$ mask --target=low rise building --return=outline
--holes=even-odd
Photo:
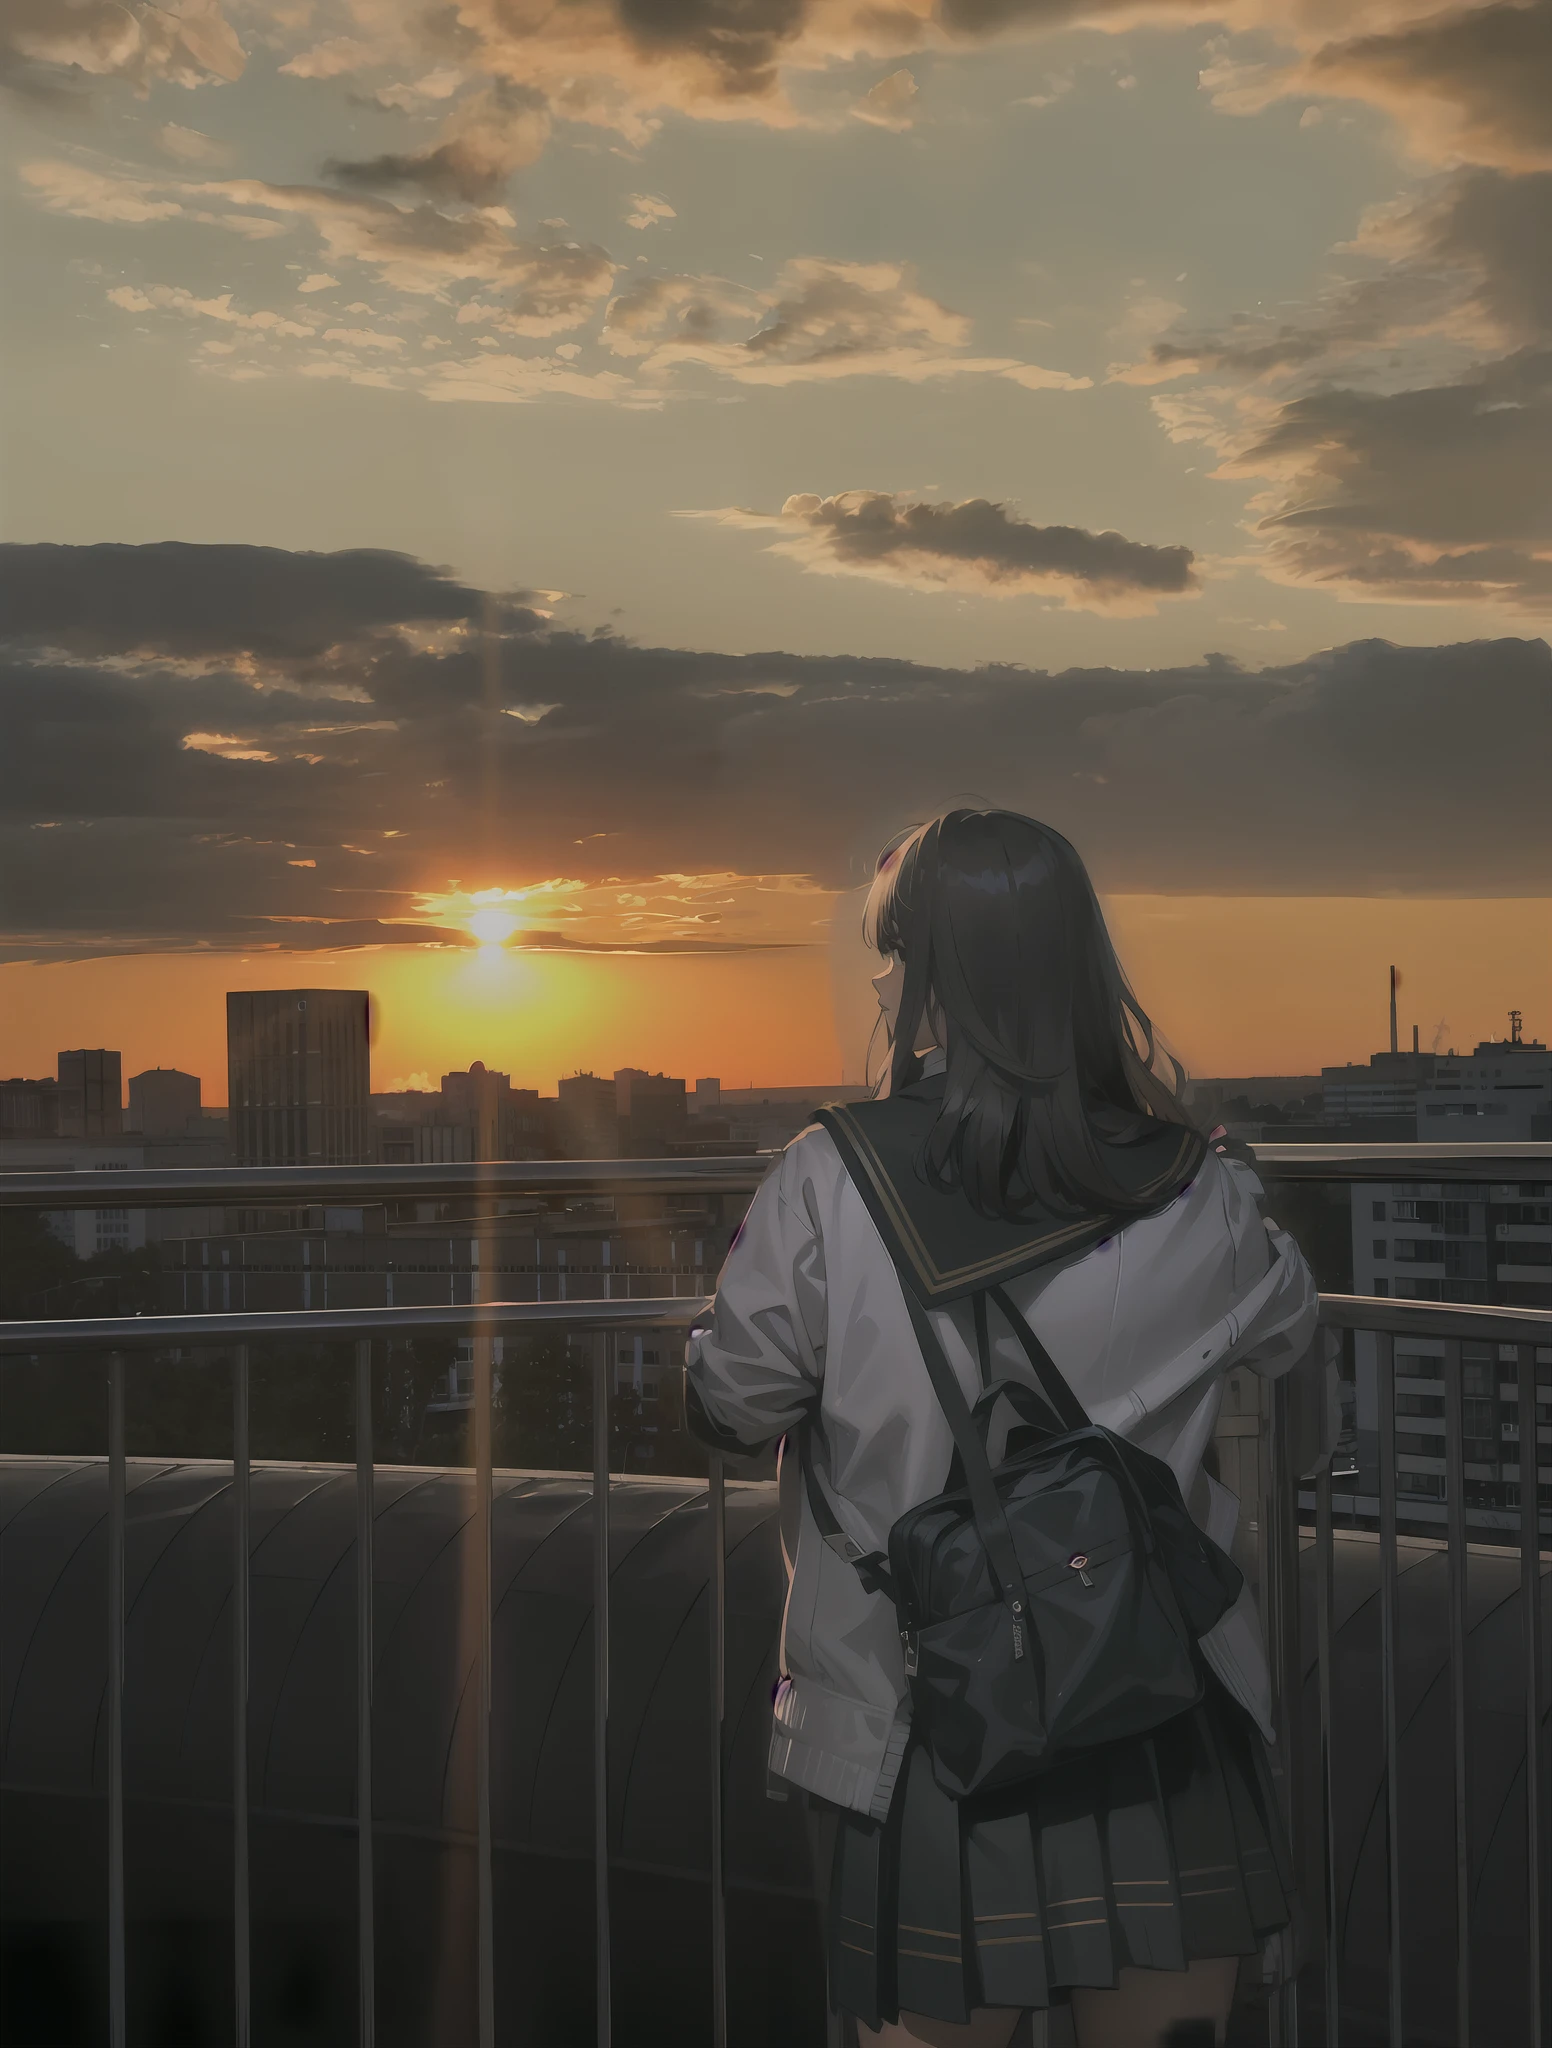
[[[203,1114],[200,1077],[173,1069],[153,1068],[131,1077],[128,1086],[128,1112],[125,1122],[125,1131],[154,1139],[200,1136]]]

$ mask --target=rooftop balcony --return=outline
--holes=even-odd
[[[767,1796],[763,1758],[782,1592],[773,1485],[711,1458],[705,1475],[622,1476],[609,1411],[622,1334],[676,1343],[701,1297],[603,1299],[599,1298],[57,1320],[0,1326],[0,1375],[46,1357],[105,1384],[106,1452],[0,1456],[0,1998],[0,2031],[23,2043],[222,2041],[490,2048],[509,2042],[808,2048],[830,2040],[801,1811]],[[1278,1694],[1277,1773],[1301,1870],[1305,1923],[1283,1957],[1243,1971],[1235,2041],[1281,2047],[1547,2048],[1548,1628],[1552,1578],[1552,1312],[1326,1294],[1318,1340],[1337,1371],[1368,1346],[1378,1420],[1377,1491],[1363,1494],[1346,1455],[1315,1471],[1312,1424],[1286,1386],[1230,1374],[1213,1457],[1245,1505],[1238,1551],[1262,1609]],[[338,1208],[411,1200],[469,1203],[478,1225],[501,1199],[545,1192],[747,1197],[764,1162],[722,1160],[3,1176],[0,1207]],[[471,1338],[469,1463],[432,1467],[382,1462],[373,1403],[389,1343],[417,1330]],[[590,1439],[591,1470],[498,1469],[496,1342],[565,1332]],[[346,1348],[353,1401],[355,1462],[262,1460],[252,1456],[253,1375],[297,1340]],[[1552,1145],[1257,1148],[1267,1184],[1534,1182],[1552,1177]],[[129,1455],[135,1388],[154,1359],[230,1394],[231,1456]],[[1398,1348],[1435,1357],[1444,1494],[1433,1523],[1397,1487]],[[1490,1527],[1471,1506],[1467,1401],[1482,1363],[1513,1411],[1520,1508]],[[1067,2048],[1060,2014],[1034,2028],[1038,2048]]]

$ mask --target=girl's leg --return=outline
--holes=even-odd
[[[1000,2008],[975,2010],[965,2025],[903,2013],[897,2023],[886,2023],[876,2031],[860,2024],[856,2030],[863,2048],[965,2048],[1006,2048],[1022,2015],[1018,2010]]]
[[[1072,2011],[1079,2048],[1168,2048],[1173,2027],[1183,2029],[1177,2038],[1184,2044],[1192,2039],[1182,2023],[1197,2022],[1203,2046],[1223,2043],[1237,1981],[1238,1959],[1232,1958],[1193,1961],[1183,1973],[1124,1968],[1114,1991],[1075,1989],[1071,1995]]]

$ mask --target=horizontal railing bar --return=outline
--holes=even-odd
[[[558,1160],[420,1165],[301,1167],[206,1167],[44,1172],[0,1171],[0,1208],[91,1208],[100,1204],[141,1207],[354,1207],[391,1201],[476,1200],[530,1195],[751,1192],[769,1168],[771,1154],[740,1157],[689,1159]]]
[[[1382,1145],[1258,1144],[1251,1146],[1259,1173],[1269,1182],[1302,1181],[1360,1183],[1389,1181],[1460,1182],[1516,1181],[1552,1173],[1552,1142],[1537,1140],[1489,1144],[1410,1143]]]
[[[0,1171],[0,1208],[65,1209],[102,1206],[165,1207],[353,1207],[391,1201],[482,1199],[568,1193],[740,1193],[754,1190],[766,1174],[773,1154],[687,1159],[560,1160],[389,1166],[170,1168],[69,1172]],[[1544,1168],[1552,1178],[1552,1143],[1540,1140],[1494,1144],[1259,1144],[1249,1148],[1268,1181],[1515,1181]]]
[[[316,1341],[394,1335],[420,1328],[499,1332],[560,1325],[575,1329],[683,1327],[709,1306],[709,1296],[671,1298],[586,1300],[411,1307],[282,1311],[0,1323],[0,1353],[35,1355],[82,1349],[146,1350],[173,1347],[218,1347],[227,1343],[299,1336]]]
[[[1472,1341],[1534,1342],[1537,1330],[1552,1333],[1552,1310],[1485,1305],[1439,1303],[1364,1296],[1323,1293],[1319,1296],[1321,1321],[1326,1327],[1442,1339],[1461,1338]]]
[[[391,1335],[415,1329],[520,1330],[526,1325],[585,1329],[683,1327],[710,1308],[710,1296],[372,1308],[0,1322],[0,1354],[34,1355],[75,1350],[194,1348],[293,1336],[322,1340]],[[1552,1310],[1422,1302],[1324,1293],[1319,1297],[1321,1322],[1328,1328],[1376,1331],[1438,1339],[1460,1338],[1485,1342],[1536,1342],[1538,1332],[1552,1333]]]

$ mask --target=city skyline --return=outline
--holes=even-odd
[[[398,1043],[390,1041],[390,1058],[383,1055],[381,1006],[375,993],[367,988],[371,1017],[370,1088],[373,1096],[438,1091],[445,1076],[466,1074],[476,1063],[550,1099],[561,1081],[580,1075],[612,1079],[622,1074],[665,1074],[675,1063],[638,1058],[629,1044],[618,1057],[596,1053],[558,1064],[549,1073],[515,1067],[497,1043],[484,1043],[459,1061],[432,1060],[420,1065],[405,1064]],[[162,1052],[149,1060],[137,1052],[111,1052],[129,1085],[161,1073],[192,1074],[200,1086],[204,1112],[225,1110],[229,1047],[225,1034],[230,990],[222,997],[220,1054],[202,1065],[165,1056],[169,1029],[167,1018],[144,1021],[136,1044],[156,1041]],[[1409,1024],[1400,1034],[1409,1046],[1414,1036],[1422,1051],[1463,1056],[1479,1043],[1504,1043],[1518,1031],[1528,1047],[1543,1043],[1541,1018],[1515,1003],[1495,1017],[1470,1015],[1461,1029],[1442,1018],[1430,1033],[1420,1024]],[[681,1063],[686,1084],[713,1075],[726,1090],[857,1084],[863,1079],[860,1059],[855,1072],[755,1073],[723,1060]],[[1298,1061],[1264,1059],[1239,1065],[1188,1066],[1187,1080],[1283,1075],[1318,1078],[1323,1069],[1351,1065],[1362,1072],[1371,1054],[1385,1050],[1382,1032],[1375,1029],[1367,1051]],[[11,1050],[15,1034],[0,1042],[0,1071],[36,1079],[53,1075],[57,1053],[18,1059]],[[485,946],[471,966],[502,977],[513,964]],[[609,1021],[598,1043],[623,1043],[631,1026]],[[499,1025],[488,1022],[470,1028],[499,1040]],[[1402,977],[1405,994],[1415,994],[1414,981],[1420,978],[1426,994],[1427,977]],[[279,968],[300,963],[273,955],[269,964]],[[341,966],[360,965],[360,955],[346,957]],[[304,962],[311,969],[321,964],[314,955]]]

